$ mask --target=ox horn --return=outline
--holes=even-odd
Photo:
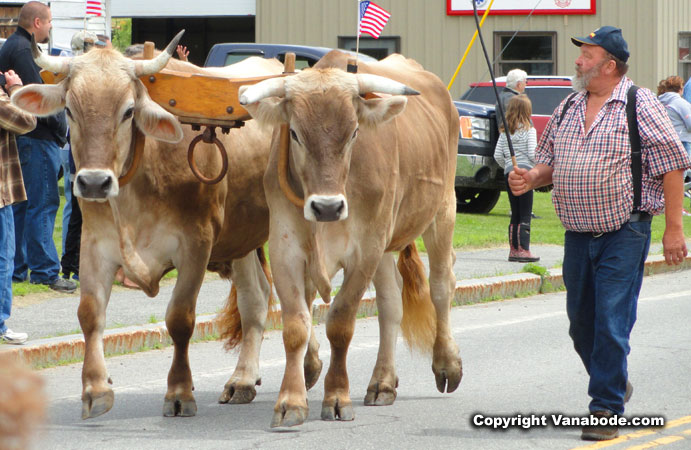
[[[257,102],[268,97],[285,97],[285,78],[271,78],[250,86],[246,86],[241,93],[239,100],[241,105],[245,105]]]
[[[61,74],[69,74],[69,65],[71,58],[65,57],[59,57],[47,55],[42,52],[36,43],[34,34],[32,32],[31,39],[31,49],[33,58],[36,64],[40,67],[51,72]]]
[[[372,92],[376,92],[394,95],[419,95],[419,92],[403,84],[385,77],[369,74],[358,74],[356,75],[358,82],[360,94],[366,94]]]
[[[173,38],[164,51],[159,54],[156,58],[149,60],[142,60],[134,61],[135,75],[138,77],[155,74],[165,67],[176,48],[185,30],[183,29]]]

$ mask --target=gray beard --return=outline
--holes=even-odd
[[[592,70],[585,73],[579,74],[577,70],[572,80],[572,86],[574,91],[578,92],[582,92],[586,91],[588,85],[594,76],[595,74]]]

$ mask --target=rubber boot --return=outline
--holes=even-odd
[[[510,223],[508,230],[510,249],[509,258],[508,256],[508,261],[517,261],[518,256],[518,239],[517,232],[514,236],[514,225]]]
[[[518,224],[518,246],[517,255],[516,259],[511,260],[513,261],[522,262],[535,262],[540,260],[540,257],[536,256],[533,256],[529,250],[530,238],[530,224]]]

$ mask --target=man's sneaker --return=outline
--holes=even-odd
[[[10,329],[6,329],[4,333],[0,334],[0,342],[11,344],[23,344],[27,341],[28,337],[27,333],[22,333],[14,332]]]
[[[682,208],[682,215],[685,216],[691,216],[691,213],[685,209]]]
[[[584,440],[601,441],[610,440],[619,436],[618,427],[610,425],[598,425],[600,424],[592,426],[583,426],[582,429],[581,439]],[[612,412],[603,410],[591,413],[591,416],[598,419],[608,419],[613,416]]]
[[[48,286],[49,288],[58,292],[68,293],[72,293],[76,291],[77,286],[75,282],[61,278],[57,278],[49,282],[37,282],[31,281],[32,284],[40,284]]]

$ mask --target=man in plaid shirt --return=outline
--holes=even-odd
[[[536,166],[529,171],[518,168],[508,176],[513,195],[520,195],[531,189],[554,183],[553,204],[566,230],[563,276],[567,291],[567,312],[570,322],[569,333],[590,377],[588,393],[592,400],[589,406],[590,413],[598,419],[621,415],[633,389],[628,381],[627,360],[630,333],[636,318],[637,301],[641,286],[645,261],[649,248],[652,216],[665,212],[664,254],[667,264],[680,264],[687,254],[682,224],[683,172],[691,164],[670,122],[664,108],[649,89],[640,88],[636,95],[636,110],[642,153],[642,188],[640,209],[634,212],[631,149],[626,113],[627,93],[633,83],[626,75],[629,51],[620,29],[605,25],[584,38],[572,38],[573,43],[580,47],[573,84],[577,93],[562,118],[567,99],[556,109],[544,132],[536,150]],[[583,426],[581,438],[589,440],[606,440],[618,437],[617,426]]]
[[[27,200],[23,182],[22,173],[14,134],[24,134],[34,129],[36,125],[35,117],[20,110],[12,104],[6,92],[10,93],[17,87],[22,85],[22,81],[11,69],[4,74],[6,83],[0,91],[0,342],[15,344],[23,344],[27,339],[27,334],[15,332],[7,328],[5,322],[10,316],[12,301],[12,277],[14,269],[15,241],[15,234],[12,204]]]

